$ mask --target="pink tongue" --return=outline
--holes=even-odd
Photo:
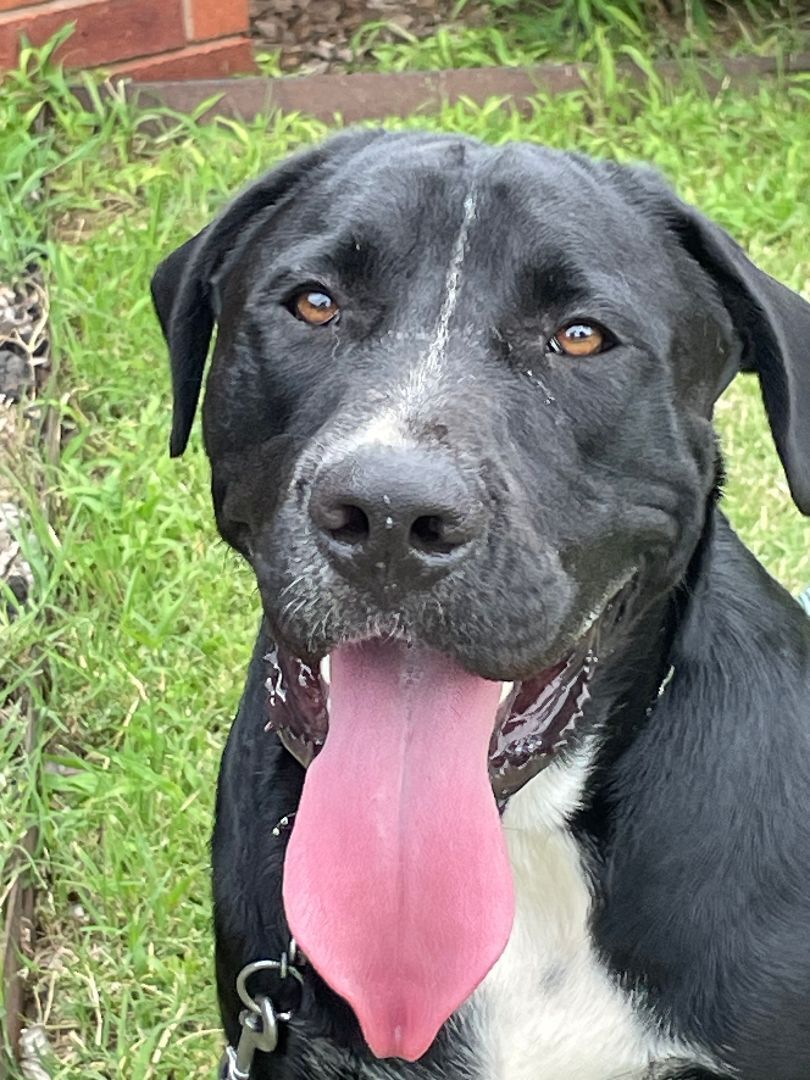
[[[501,954],[510,933],[514,911],[512,878],[499,818],[487,771],[488,747],[498,705],[500,684],[468,674],[440,654],[398,643],[371,642],[338,648],[331,656],[330,726],[324,747],[308,769],[286,856],[283,888],[286,913],[292,934],[323,979],[352,1006],[373,1054],[415,1060],[426,1052],[444,1021],[476,988]]]

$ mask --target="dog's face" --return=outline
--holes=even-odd
[[[714,401],[741,365],[760,371],[776,438],[798,502],[810,510],[810,476],[799,452],[808,438],[809,376],[794,318],[809,328],[807,305],[754,269],[726,237],[681,204],[651,175],[526,145],[494,149],[456,137],[347,135],[292,162],[243,195],[221,219],[164,264],[156,279],[155,297],[173,352],[177,405],[173,448],[180,451],[188,434],[213,316],[220,326],[203,409],[217,523],[224,537],[252,563],[278,650],[271,662],[269,718],[289,749],[308,766],[332,730],[342,692],[335,679],[362,674],[371,698],[386,700],[385,671],[400,688],[418,681],[404,643],[413,644],[429,685],[422,704],[427,713],[464,696],[467,676],[495,687],[481,720],[490,784],[502,800],[587,732],[587,692],[598,658],[608,661],[616,631],[681,580],[703,530],[718,470],[711,418]]]
[[[402,140],[370,149],[327,178],[302,187],[235,260],[222,291],[219,343],[208,383],[204,415],[219,528],[254,566],[267,612],[281,641],[303,657],[321,659],[339,642],[370,635],[401,633],[453,655],[466,667],[488,678],[510,681],[534,676],[565,655],[620,588],[639,574],[657,591],[677,580],[698,536],[715,467],[710,405],[735,362],[730,320],[677,245],[662,246],[660,229],[579,162],[529,146],[497,151],[446,140],[417,145]]]

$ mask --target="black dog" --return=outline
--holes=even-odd
[[[307,959],[300,985],[271,973],[253,977],[291,1017],[275,1053],[256,1053],[251,1077],[512,1080],[606,1080],[672,1077],[807,1080],[810,1064],[810,620],[739,542],[716,506],[723,472],[711,421],[716,398],[739,370],[758,373],[772,430],[797,505],[810,514],[810,305],[755,268],[725,234],[678,200],[653,173],[523,144],[494,149],[456,136],[348,132],[275,168],[158,268],[152,290],[171,354],[175,401],[172,454],[186,447],[214,322],[219,330],[203,410],[218,529],[255,570],[265,614],[241,706],[222,763],[213,847],[218,989],[228,1040],[240,1038],[235,977],[247,962],[281,955],[293,934]]]

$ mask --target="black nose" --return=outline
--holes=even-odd
[[[316,477],[310,497],[310,514],[322,546],[339,572],[367,584],[392,583],[407,587],[424,586],[446,573],[465,557],[484,527],[484,507],[453,462],[437,451],[373,446],[354,451],[336,463],[323,468]]]

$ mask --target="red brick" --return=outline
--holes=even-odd
[[[68,67],[87,67],[98,66],[140,55],[153,54],[184,46],[185,38],[181,2],[177,0],[100,0],[88,3],[78,3],[74,0],[54,0],[33,9],[22,16],[17,12],[0,15],[0,69],[14,66],[18,55],[20,38],[23,34],[35,45],[44,44],[63,24],[76,21],[74,33],[56,54]]]
[[[29,9],[39,5],[46,0],[26,0],[26,2],[20,3],[20,0],[0,0],[0,12],[11,11],[21,16],[29,14]]]
[[[249,30],[248,0],[185,0],[188,17],[188,27],[192,40],[200,41],[238,34],[247,34]]]
[[[146,57],[116,65],[112,70],[114,75],[124,75],[136,81],[202,79],[252,73],[256,71],[250,40],[244,38],[230,38],[202,45],[196,45],[156,57]]]

